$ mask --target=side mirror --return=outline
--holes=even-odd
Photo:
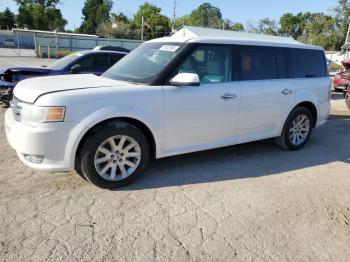
[[[193,73],[180,73],[175,76],[169,81],[171,85],[176,86],[199,86],[200,84],[200,80],[198,75]]]
[[[74,74],[78,73],[82,70],[82,66],[80,64],[76,64],[72,66],[70,70],[71,73]]]

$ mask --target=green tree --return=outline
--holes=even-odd
[[[335,9],[337,24],[340,33],[341,33],[345,35],[347,34],[349,21],[350,15],[350,4],[349,0],[338,0],[338,5]],[[344,35],[344,39],[345,41],[345,37]]]
[[[15,27],[16,22],[15,18],[16,18],[15,14],[8,8],[6,8],[4,12],[0,12],[0,29],[5,29],[9,30]]]
[[[301,13],[296,14],[298,15],[294,15],[290,13],[285,13],[280,19],[280,32],[281,34],[285,34],[291,36],[295,39],[296,39],[302,35],[305,29],[306,20],[303,14]]]
[[[245,29],[244,30],[244,25],[241,23],[235,22],[237,23],[233,23],[230,27],[229,29],[233,31],[244,31]]]
[[[338,32],[332,32],[334,33],[326,34],[315,34],[309,35],[306,39],[300,38],[299,37],[299,41],[306,42],[304,43],[320,46],[322,46],[325,50],[332,51],[340,50],[341,47],[344,43],[344,39],[343,35]]]
[[[47,19],[48,29],[53,30],[57,28],[58,29],[62,31],[63,31],[67,22],[65,19],[62,19],[62,15],[60,10],[56,8],[50,8],[46,10],[46,17]]]
[[[218,28],[222,27],[223,20],[222,19],[222,15],[220,9],[214,6],[213,6],[209,3],[203,3],[196,9],[192,11],[190,15],[184,17],[179,19],[180,21],[181,19],[185,22],[184,24],[188,25],[206,27],[211,27]]]
[[[112,13],[111,16],[111,26],[107,27],[108,29],[108,35],[117,38],[135,39],[139,39],[141,34],[141,30],[139,29],[135,29],[133,24],[132,23],[132,22],[127,16],[122,13]]]
[[[67,22],[62,16],[61,11],[55,7],[59,2],[59,0],[15,0],[19,6],[19,13],[17,17],[17,23],[19,27],[25,27],[30,29],[47,30],[52,30],[57,29],[63,31],[65,26]]]
[[[133,19],[133,25],[135,29],[141,29],[142,25],[142,16],[144,20],[144,34],[146,39],[150,39],[164,36],[168,34],[170,30],[170,22],[169,18],[161,14],[161,8],[158,7],[147,2],[146,2],[140,6]]]
[[[343,33],[341,29],[339,19],[337,16],[333,17],[329,15],[322,13],[315,13],[308,12],[295,15],[288,13],[282,16],[280,20],[280,33],[289,35],[301,42],[309,44],[321,46],[328,50],[339,50],[343,44],[345,37],[346,33]]]
[[[117,22],[130,23],[129,18],[121,12],[122,13],[113,13],[111,14],[112,20],[112,22]]]
[[[184,15],[184,16],[177,18],[175,22],[175,28],[178,28],[185,25],[190,25],[194,26],[196,24],[193,24],[191,19],[190,15]]]
[[[327,34],[332,32],[336,30],[336,22],[334,18],[330,16],[323,13],[312,13],[308,12],[304,14],[304,15],[306,23],[305,24],[305,28],[306,34]]]
[[[110,22],[110,12],[114,3],[110,0],[86,0],[84,6],[82,10],[83,16],[83,21],[81,26],[79,30],[81,33],[92,34],[96,34],[97,29],[100,24],[106,23]]]
[[[226,30],[235,31],[244,31],[244,27],[242,23],[236,22],[234,22],[229,19],[223,19],[219,20],[221,22],[221,26],[219,27],[218,28]]]
[[[249,29],[248,31],[252,33],[261,34],[273,35],[277,36],[278,34],[278,26],[275,20],[272,20],[266,17],[261,19],[260,19],[257,25],[249,24],[248,23]]]
[[[56,7],[60,0],[15,0],[18,6],[19,6],[17,18],[17,25],[20,27],[25,27],[30,29],[45,30],[49,30],[51,31],[57,29],[63,31],[65,26],[67,22],[63,17],[61,11]]]

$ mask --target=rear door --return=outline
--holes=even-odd
[[[245,142],[277,136],[284,117],[295,100],[295,96],[294,83],[288,78],[287,67],[288,50],[281,48],[250,46],[242,46],[238,48],[239,66],[239,83],[241,90],[241,101],[239,123],[237,131],[237,142]]]

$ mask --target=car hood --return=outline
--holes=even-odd
[[[24,79],[37,76],[44,76],[51,73],[50,72],[53,70],[47,68],[37,67],[39,68],[31,67],[10,67],[8,68],[0,69],[0,87],[14,87],[17,83],[18,82]]]
[[[43,74],[51,72],[52,70],[47,68],[41,67],[10,67],[8,68],[0,69],[0,74],[4,74],[12,72],[13,73],[18,73],[16,74],[24,73],[28,74],[29,73],[43,73]]]
[[[124,85],[132,85],[132,84],[116,81],[111,79],[90,74],[79,74],[77,75],[72,75],[52,76],[37,78],[32,78],[19,82],[16,86],[14,90],[14,96],[18,99],[24,102],[33,103],[41,96],[51,93],[67,91],[73,90],[115,86]]]

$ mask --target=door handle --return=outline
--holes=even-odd
[[[220,97],[222,98],[220,99],[226,100],[224,101],[231,100],[237,98],[237,95],[236,94],[226,93]]]
[[[285,89],[280,92],[284,95],[288,95],[293,93],[293,91],[292,90],[285,88],[287,89]]]

